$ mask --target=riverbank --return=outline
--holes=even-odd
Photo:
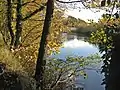
[[[91,33],[96,31],[96,28],[92,25],[90,25],[86,26],[88,25],[84,26],[77,27],[73,29],[71,29],[71,33],[74,33],[78,35],[79,36],[83,36],[90,37],[91,35]]]

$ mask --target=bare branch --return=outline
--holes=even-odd
[[[30,1],[22,4],[22,6],[24,6],[30,3],[33,3],[37,0],[32,0],[34,1]]]
[[[40,20],[32,19],[28,19],[31,21],[44,21],[44,19]]]
[[[44,9],[45,7],[43,4],[41,7],[37,9],[33,12],[28,15],[21,20],[24,21],[36,14]]]
[[[62,3],[73,3],[82,2],[82,0],[72,1],[66,1],[56,0],[57,2]]]
[[[54,88],[56,86],[62,75],[62,73],[61,71],[57,79],[50,87],[50,88]]]
[[[35,39],[31,40],[32,43],[26,45],[23,47],[28,47],[33,44],[37,44],[38,43],[34,43],[36,39],[37,41],[38,37],[39,39],[41,35],[37,35],[39,36],[35,37]]]
[[[29,35],[34,29],[36,27],[40,25],[41,24],[36,24],[38,25],[33,26],[33,29],[32,27],[23,39],[22,43],[24,43],[26,39]]]
[[[6,46],[8,46],[8,44],[5,38],[5,36],[3,32],[1,31],[3,30],[0,30],[3,40]]]

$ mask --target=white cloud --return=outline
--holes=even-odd
[[[63,46],[69,48],[76,48],[89,47],[94,47],[87,42],[81,41],[83,40],[73,39],[75,40],[71,40],[63,43]]]

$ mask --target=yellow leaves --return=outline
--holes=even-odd
[[[103,42],[106,43],[107,41],[107,39],[103,39]]]
[[[98,29],[97,31],[92,33],[90,38],[90,42],[95,44],[98,43],[106,43],[107,42],[107,38],[104,30],[101,28],[102,29]]]
[[[110,26],[114,26],[114,24],[119,25],[120,25],[120,18],[116,19],[113,17],[109,18],[101,18],[99,24]]]
[[[6,64],[6,68],[9,70],[16,71],[22,71],[23,72],[24,71],[24,67],[22,66],[20,61],[18,61],[20,60],[16,58],[13,54],[14,53],[12,53],[7,49],[4,47],[0,47],[0,62],[1,62]]]
[[[27,72],[31,72],[35,71],[33,70],[35,65],[36,59],[37,61],[38,49],[40,41],[43,28],[44,21],[45,15],[45,10],[44,10],[40,12],[39,12],[30,18],[23,22],[22,29],[23,30],[22,35],[22,46],[19,50],[14,52],[16,56],[17,57],[18,57]],[[67,31],[69,30],[65,24],[64,26],[64,21],[67,19],[63,17],[64,13],[60,11],[57,10],[54,12],[53,19],[50,32],[48,36],[47,41],[46,53],[47,55],[51,55],[53,53],[59,53],[59,49],[62,45],[61,38],[62,40],[62,32]],[[26,14],[30,14],[32,12],[39,7],[37,5],[37,8],[35,3],[31,3],[27,5],[25,5],[22,9],[22,13],[24,18],[26,15]],[[47,0],[36,0],[37,3],[42,4],[42,2],[44,2]],[[27,2],[32,1],[30,0],[25,0],[24,3]]]
[[[61,43],[58,42],[58,43],[51,41],[50,40],[47,44],[47,54],[50,55],[54,52],[55,53],[59,53],[59,50],[61,46]]]
[[[54,14],[54,16],[51,28],[50,33],[47,39],[47,43],[46,52],[49,56],[50,55],[54,52],[59,52],[59,48],[61,47],[61,38],[62,40],[61,36],[62,32],[63,32],[68,29],[66,29],[67,25],[66,27],[63,22],[65,19],[58,14],[62,14],[61,12],[57,12],[57,10]],[[25,41],[23,44],[25,45],[29,45],[30,43],[29,49],[34,49],[32,50],[36,49],[33,47],[36,46],[37,44],[37,48],[39,43],[40,37],[35,41],[33,41],[35,37],[38,37],[36,36],[42,33],[42,27],[43,29],[42,25],[43,27],[43,22],[39,21],[32,21],[28,20],[26,21],[25,22],[23,26],[24,31],[23,36],[24,36],[23,38],[25,37],[26,40]],[[44,17],[40,17],[39,15],[40,13],[32,17],[32,19],[38,19],[36,20],[44,19]],[[31,42],[32,43],[34,46],[31,46]],[[35,50],[38,51],[38,49]],[[31,52],[30,50],[29,52]]]
[[[92,9],[93,8],[94,8],[98,6],[98,3],[94,2],[91,4]]]

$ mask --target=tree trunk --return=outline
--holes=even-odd
[[[16,21],[16,29],[15,40],[14,47],[16,48],[20,45],[21,41],[21,37],[22,29],[22,16],[21,12],[22,6],[22,0],[17,0],[17,5],[16,12],[17,16]]]
[[[120,81],[120,59],[119,61],[120,55],[120,34],[117,34],[113,36],[113,44],[114,48],[112,52],[112,55],[109,69],[110,70],[109,73],[108,81],[107,90],[118,90],[119,89]]]
[[[14,33],[13,32],[11,22],[12,24],[12,7],[11,0],[7,0],[7,20],[8,22],[7,23],[8,29],[10,33],[11,39],[10,46],[13,46],[14,42]]]
[[[47,38],[50,30],[51,22],[53,14],[54,6],[54,0],[48,0],[47,3],[46,14],[43,28],[42,37],[41,38],[39,51],[37,60],[36,67],[35,78],[38,83],[37,84],[36,90],[37,89],[38,89],[40,85],[41,90],[45,90],[45,89],[44,85],[45,87],[44,82],[44,70],[45,62],[44,58],[45,50],[47,42]]]

